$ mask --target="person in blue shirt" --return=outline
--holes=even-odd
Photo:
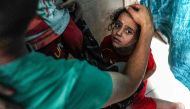
[[[75,0],[65,0],[67,1],[59,0],[39,0],[38,4],[37,13],[37,14],[33,19],[28,27],[26,34],[26,39],[25,39],[27,43],[32,49],[53,57],[58,59],[61,58],[67,58],[69,53],[74,57],[79,59],[82,58],[83,40],[83,34],[79,28],[77,26],[70,16],[68,8],[71,5],[75,3]]]

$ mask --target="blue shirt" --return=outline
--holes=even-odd
[[[44,20],[54,31],[56,33],[59,35],[61,35],[63,33],[67,26],[70,20],[70,18],[69,11],[66,9],[57,9],[57,5],[59,5],[59,3],[62,3],[58,0],[39,0],[37,14],[44,19]]]
[[[26,109],[99,109],[108,101],[112,94],[112,82],[111,78],[109,74],[96,68],[96,67],[89,65],[86,61],[70,60],[55,60],[51,57],[47,57],[39,53],[33,52],[29,54],[10,63],[0,66],[0,81],[5,84],[9,85],[16,89],[16,94],[11,98],[19,103],[23,104]]]

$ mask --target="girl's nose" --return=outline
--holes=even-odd
[[[121,37],[123,29],[122,31],[122,28],[117,31],[117,35]]]

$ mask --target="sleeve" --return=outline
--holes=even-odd
[[[154,68],[155,64],[154,57],[153,58],[152,50],[150,48],[149,61],[148,59],[147,71],[152,70]]]
[[[103,40],[100,45],[100,48],[103,49],[108,48],[109,44],[110,46],[111,40],[111,36],[109,35],[110,36],[105,36]]]
[[[71,94],[70,95],[68,103],[70,104],[68,108],[69,109],[75,109],[77,106],[77,109],[99,109],[108,101],[112,94],[112,81],[111,77],[108,73],[104,72],[93,66],[88,64],[86,61],[84,61],[77,64],[81,66],[78,70],[79,72],[80,70],[80,75],[78,78],[77,82],[74,87]]]

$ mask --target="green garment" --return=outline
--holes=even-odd
[[[70,60],[56,60],[50,57],[44,56],[43,54],[32,52],[23,57],[16,60],[10,63],[0,66],[0,81],[5,84],[9,85],[16,89],[16,94],[11,98],[19,103],[23,104],[26,109],[98,109],[102,106],[108,101],[112,94],[112,83],[111,76],[107,73],[96,68],[96,67],[89,65],[86,61]]]

